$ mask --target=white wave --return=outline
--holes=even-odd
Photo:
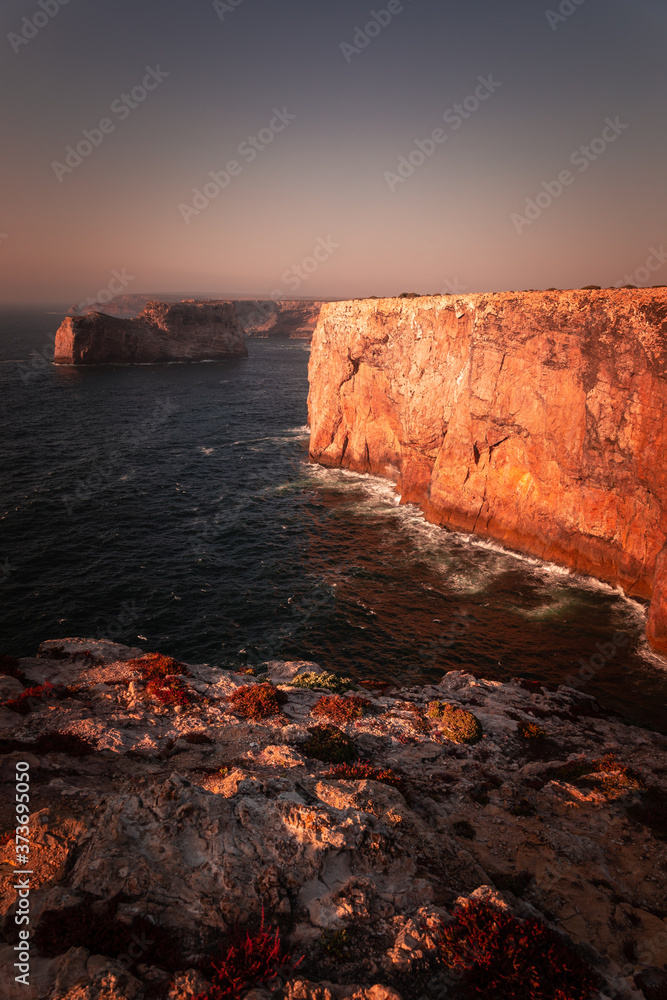
[[[643,624],[647,617],[645,605],[626,595],[623,588],[577,572],[558,564],[506,548],[499,542],[471,534],[448,530],[427,521],[419,507],[413,504],[402,504],[400,495],[391,481],[377,476],[345,469],[336,469],[310,464],[305,467],[310,480],[320,481],[329,488],[348,491],[363,489],[365,497],[351,501],[350,509],[365,516],[376,515],[394,516],[398,527],[410,538],[414,555],[444,576],[453,589],[464,595],[482,592],[513,565],[520,564],[546,585],[559,584],[568,588],[568,594],[556,593],[540,607],[523,611],[517,607],[517,612],[532,618],[555,616],[576,598],[576,589],[617,596],[622,617],[628,616]],[[461,550],[484,553],[486,558],[477,567],[461,564]]]

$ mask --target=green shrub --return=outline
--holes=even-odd
[[[320,673],[312,672],[306,672],[294,678],[290,685],[294,687],[310,689],[321,689],[329,691],[334,694],[341,694],[355,686],[350,678],[327,672]]]
[[[354,744],[340,729],[332,725],[318,725],[307,729],[311,735],[301,748],[303,753],[310,758],[333,764],[345,763],[354,760],[356,756],[356,750]]]
[[[450,703],[439,701],[432,701],[428,704],[427,715],[439,723],[444,736],[456,743],[474,744],[481,740],[483,733],[481,725],[475,716],[466,710],[458,708]]]

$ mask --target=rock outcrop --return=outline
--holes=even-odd
[[[255,299],[222,299],[214,296],[209,298],[196,300],[201,304],[215,305],[232,302],[236,307],[240,322],[247,337],[311,339],[321,310],[322,302],[310,300]],[[82,308],[74,307],[69,311],[77,316],[87,316],[96,312],[121,318],[136,318],[156,296],[136,294],[118,295],[106,304],[95,304]],[[180,300],[175,296],[166,296],[159,301],[169,302]],[[179,301],[190,303],[192,299],[183,299]]]
[[[36,657],[0,661],[0,780],[0,864],[6,876],[0,895],[0,994],[7,1000],[179,1000],[209,991],[212,959],[223,960],[234,926],[257,927],[262,909],[268,928],[280,927],[283,943],[301,963],[296,970],[278,969],[270,987],[291,1000],[434,1000],[461,995],[440,949],[441,934],[461,899],[481,900],[521,919],[537,918],[583,950],[580,957],[600,974],[605,997],[654,1000],[638,986],[660,979],[667,958],[665,737],[623,724],[604,713],[590,696],[566,687],[549,691],[535,682],[498,683],[451,671],[434,687],[402,688],[378,685],[328,699],[332,686],[350,684],[310,663],[267,662],[264,677],[185,664],[106,641],[68,639],[43,643]],[[29,772],[29,828],[30,986],[15,982],[16,909],[15,776]],[[354,759],[348,772],[336,770],[313,744],[313,729],[328,720],[347,741]],[[477,724],[468,736],[450,722],[473,714]],[[247,706],[268,705],[275,698],[275,707],[252,721]],[[257,982],[254,1000],[271,997]],[[550,987],[560,986],[556,969]]]
[[[393,478],[404,502],[418,503],[429,520],[456,530],[470,531],[623,587],[627,593],[642,598],[663,594],[654,606],[649,634],[656,647],[667,651],[667,559],[657,560],[667,538],[667,289],[619,289],[462,295],[340,302],[324,305],[313,341],[310,368],[310,458],[319,463]]]
[[[310,340],[315,329],[323,303],[309,300],[238,300],[236,304],[240,321],[244,328],[247,336],[263,338],[293,338]]]
[[[233,302],[186,302],[176,303],[150,302],[139,316],[130,321],[95,312],[81,316],[67,316],[56,334],[54,358],[56,364],[81,365],[114,364],[142,364],[175,361],[217,360],[248,356],[244,337]]]

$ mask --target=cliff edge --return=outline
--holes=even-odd
[[[234,304],[230,302],[202,303],[192,302],[168,303],[155,301],[148,303],[142,313],[134,319],[121,319],[100,313],[66,317],[56,335],[54,361],[58,364],[81,365],[108,364],[141,364],[171,361],[190,361],[213,360],[248,356],[245,341]]]
[[[393,478],[405,502],[418,502],[429,520],[453,529],[475,533],[623,587],[627,593],[644,599],[656,594],[648,632],[653,647],[667,653],[667,557],[658,558],[667,536],[667,288],[640,290],[617,289],[485,294],[351,301],[324,305],[314,337],[309,372],[310,456],[319,463]]]

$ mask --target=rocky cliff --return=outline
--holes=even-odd
[[[196,300],[202,304],[216,305],[222,302],[232,302],[236,307],[239,319],[246,336],[264,338],[274,337],[283,338],[310,339],[314,331],[323,302],[307,300],[239,299],[211,296]],[[126,294],[117,296],[107,303],[72,307],[70,313],[80,316],[97,312],[121,318],[136,318],[151,300],[157,300],[156,295]],[[177,296],[161,296],[159,300],[166,302],[184,301],[193,302]]]
[[[504,293],[355,301],[324,305],[314,337],[310,365],[310,455],[315,462],[391,477],[405,501],[419,503],[428,519],[456,530],[473,532],[621,586],[630,594],[646,598],[657,592],[648,634],[655,647],[667,652],[667,558],[657,559],[667,537],[667,291],[663,289]]]
[[[481,680],[461,671],[447,672],[436,686],[402,689],[382,684],[354,693],[350,681],[304,662],[266,662],[263,678],[182,662],[102,640],[65,639],[43,643],[35,657],[0,657],[0,869],[7,875],[0,889],[0,994],[4,1000],[192,1000],[193,996],[297,1000],[433,1000],[524,995],[530,967],[535,996],[658,1000],[667,984],[665,739],[607,716],[589,695],[563,687],[551,692],[534,682]],[[261,916],[272,936],[279,928],[285,950],[303,959],[296,969],[258,947],[257,962],[235,967],[230,957],[239,925],[255,934]],[[28,937],[20,943],[16,912],[29,912]],[[453,953],[442,935],[459,927],[460,937]],[[17,983],[14,962],[24,962],[30,978]],[[503,935],[489,931],[490,918],[504,921]],[[239,975],[232,993],[222,967]],[[478,918],[470,927],[461,920],[471,906]],[[503,959],[515,942],[514,968]],[[457,957],[474,955],[467,973]],[[602,993],[586,987],[598,975]]]
[[[253,300],[253,301],[236,301],[240,321],[244,328],[247,336],[266,338],[287,338],[310,339],[315,329],[323,302],[301,300]]]
[[[186,302],[176,303],[150,302],[139,316],[130,321],[95,312],[81,316],[67,316],[56,334],[54,361],[58,364],[85,365],[119,363],[153,363],[157,362],[214,360],[248,356],[243,333],[233,302]]]

